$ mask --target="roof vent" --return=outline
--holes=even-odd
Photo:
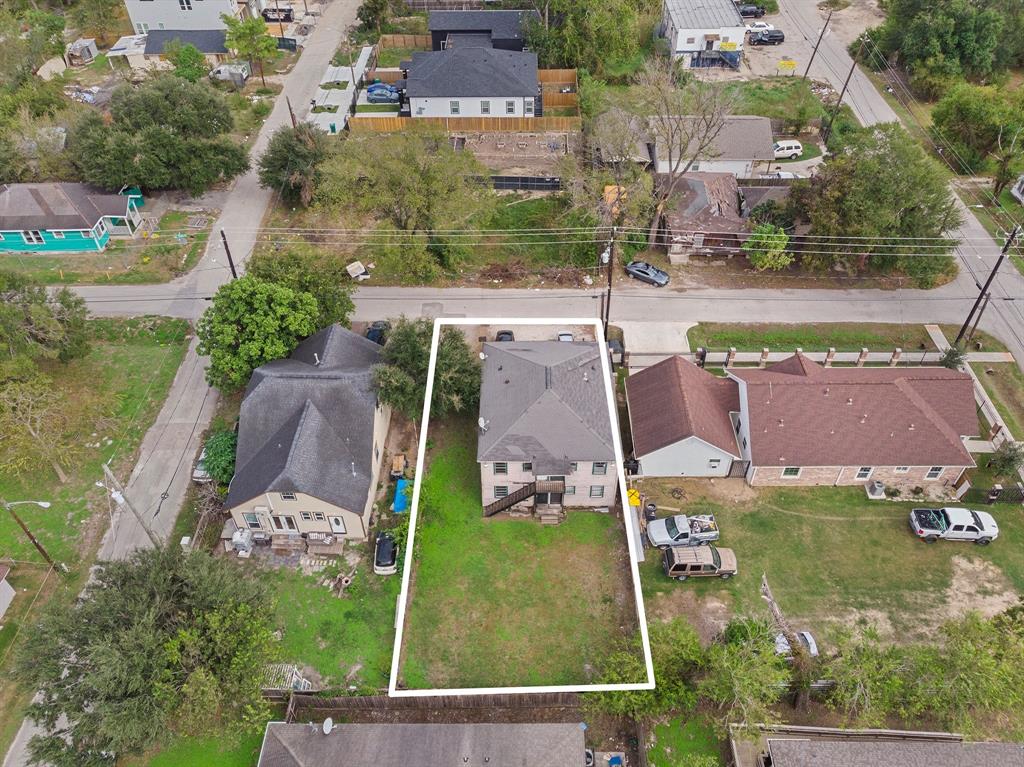
[[[824,390],[824,396],[829,396],[830,391],[830,387],[826,387]]]
[[[862,414],[862,416],[860,420],[861,425],[862,424],[866,423],[867,418],[867,414]]]
[[[910,431],[913,431],[915,428],[915,426],[912,422],[908,427]]]
[[[779,418],[778,420],[778,424],[780,427],[784,426],[784,420],[783,418]]]
[[[585,370],[583,376],[583,380],[585,383],[590,381],[589,380],[588,374]]]
[[[353,477],[357,476],[356,475],[356,472],[354,462],[355,461],[351,462],[351,472]]]
[[[846,403],[847,405],[851,405],[853,404],[853,400],[852,397],[850,398],[848,398]]]

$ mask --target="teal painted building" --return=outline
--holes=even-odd
[[[111,194],[80,183],[40,183],[36,184],[6,184],[0,187],[0,253],[79,253],[104,250],[111,237],[133,237],[141,222],[142,195],[135,188],[120,194]]]

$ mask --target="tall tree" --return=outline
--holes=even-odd
[[[191,43],[182,44],[179,40],[174,40],[164,46],[164,57],[174,66],[174,75],[194,83],[206,76],[210,68],[203,53]]]
[[[71,12],[72,20],[80,30],[98,37],[101,41],[106,39],[117,26],[116,21],[123,15],[125,6],[121,0],[80,0],[73,7]]]
[[[126,561],[108,562],[97,568],[81,600],[54,600],[19,651],[17,674],[28,689],[40,691],[28,712],[46,734],[33,736],[28,748],[33,761],[61,767],[109,767],[115,759],[141,753],[169,731],[187,735],[220,733],[227,729],[261,729],[270,712],[259,691],[264,666],[275,658],[276,646],[270,622],[273,612],[264,583],[230,561],[198,552],[185,554],[175,545],[163,550],[142,550]]]
[[[350,317],[355,308],[352,298],[354,284],[346,269],[347,260],[341,256],[312,245],[295,245],[280,251],[261,251],[251,257],[247,266],[247,273],[257,278],[312,295],[317,302],[318,312],[316,323],[317,330],[337,322],[348,327]]]
[[[761,223],[756,226],[751,234],[743,243],[741,249],[747,257],[751,264],[759,271],[772,270],[776,271],[783,269],[793,261],[793,255],[787,250],[789,239],[787,234],[781,228],[769,223]]]
[[[210,306],[198,321],[199,354],[211,356],[206,376],[209,383],[226,392],[231,392],[245,386],[255,368],[269,361],[285,357],[304,339],[316,331],[318,310],[316,299],[309,294],[250,275],[246,275],[219,287]]]
[[[641,11],[637,3],[630,0],[588,0],[582,3],[575,0],[537,0],[533,3],[540,15],[540,22],[530,21],[527,26],[527,39],[531,49],[537,52],[542,66],[580,68],[601,75],[608,63],[625,61],[638,53],[642,42],[641,37],[645,28]]]
[[[226,26],[225,45],[228,49],[235,51],[237,55],[248,60],[251,68],[258,63],[262,84],[266,86],[264,66],[277,56],[277,40],[269,35],[267,24],[260,15],[241,20],[223,13],[221,17]]]
[[[301,123],[295,127],[286,126],[279,129],[273,134],[266,150],[259,160],[259,178],[262,185],[279,193],[287,204],[299,203],[307,207],[312,201],[319,167],[329,154],[332,139],[323,131],[307,123]]]

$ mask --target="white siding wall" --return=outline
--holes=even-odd
[[[726,452],[696,437],[690,437],[640,457],[640,474],[645,477],[668,477],[681,476],[704,477],[723,477],[728,475],[734,458]],[[712,464],[713,459],[718,461],[717,467]]]
[[[573,493],[567,492],[563,499],[563,507],[601,507],[614,505],[618,482],[617,466],[614,462],[608,461],[606,474],[593,474],[593,462],[578,462],[576,470],[565,476],[565,483],[567,491],[572,487]],[[495,475],[493,463],[480,463],[482,504],[486,506],[498,499],[494,492],[495,487],[507,487],[509,495],[523,485],[535,481],[536,475],[531,471],[524,471],[522,462],[508,461],[507,465],[508,473]],[[603,488],[601,497],[591,497],[591,487],[599,487]],[[524,505],[533,505],[533,499],[529,499]]]
[[[236,15],[238,6],[234,0],[183,0],[187,6],[191,4],[191,10],[183,9],[178,0],[124,0],[135,32],[141,35],[151,30],[201,30],[224,29],[224,22],[219,18],[221,14]]]
[[[702,172],[726,172],[734,174],[738,178],[752,178],[754,174],[754,168],[759,162],[752,160],[735,160],[714,159],[710,160],[700,160],[694,163],[690,170]],[[671,167],[668,159],[659,159],[657,165],[657,173],[667,174],[671,172]]]
[[[746,30],[745,26],[740,26],[709,29],[673,29],[669,39],[674,41],[674,53],[678,56],[682,56],[689,60],[689,54],[706,50],[706,36],[718,36],[718,40],[712,40],[712,50],[720,50],[722,42],[736,44],[734,52],[742,52]]]
[[[531,116],[526,113],[524,104],[526,100],[523,96],[511,97],[503,97],[496,96],[485,98],[415,98],[410,100],[411,117],[516,117]],[[452,113],[451,106],[452,101],[458,102],[458,114]],[[482,108],[482,102],[488,102],[490,106],[490,111],[487,115]],[[514,110],[511,114],[506,110],[506,105],[509,101],[513,102]]]

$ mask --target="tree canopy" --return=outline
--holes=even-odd
[[[541,66],[580,68],[601,75],[610,63],[626,61],[638,54],[644,41],[643,36],[650,29],[640,3],[630,0],[544,0],[535,4],[541,15],[540,21],[529,21],[527,28],[527,39],[530,49],[537,52]]]
[[[48,734],[34,736],[28,747],[33,760],[58,767],[99,767],[152,746],[167,730],[191,736],[262,727],[270,712],[260,693],[261,671],[276,655],[267,590],[260,580],[228,560],[197,552],[186,554],[176,545],[162,550],[140,550],[128,560],[103,563],[88,584],[83,600],[53,600],[18,652],[17,675],[27,688],[40,691],[28,713]]]
[[[195,84],[209,72],[209,66],[203,53],[191,43],[182,44],[177,39],[165,45],[164,52],[165,57],[173,66],[175,76],[183,78]]]
[[[319,167],[329,154],[331,138],[321,130],[307,123],[301,123],[296,127],[284,126],[273,134],[266,150],[259,160],[259,179],[263,186],[280,193],[286,203],[308,206],[312,200]]]
[[[214,432],[208,437],[204,445],[205,455],[203,462],[205,469],[212,479],[221,485],[228,485],[234,475],[237,444],[237,435],[233,430],[223,429]]]
[[[247,151],[224,135],[232,129],[233,121],[224,98],[206,82],[195,83],[169,74],[154,78],[138,87],[122,86],[115,90],[111,102],[111,124],[107,124],[99,114],[90,112],[75,125],[69,137],[69,147],[85,180],[107,189],[119,189],[125,185],[136,185],[146,189],[182,189],[197,195],[217,182],[230,179],[249,169]]]
[[[225,46],[247,60],[252,68],[254,64],[258,64],[262,84],[266,85],[264,66],[277,56],[277,40],[269,34],[267,24],[261,16],[255,16],[244,19],[240,19],[223,13],[221,17],[226,27]]]
[[[317,330],[337,322],[348,327],[350,317],[355,308],[352,298],[354,283],[346,270],[346,259],[312,245],[294,245],[280,251],[261,251],[251,257],[247,266],[247,273],[255,277],[312,295],[316,301],[318,309],[316,324]]]
[[[211,357],[206,376],[209,383],[228,393],[246,385],[254,369],[269,361],[285,357],[292,352],[299,342],[317,330],[318,305],[315,298],[308,293],[250,275],[246,275],[220,287],[198,323],[199,353]]]
[[[779,227],[771,223],[759,223],[740,247],[752,265],[759,271],[783,269],[793,261],[793,255],[787,249],[789,241],[788,235]]]

